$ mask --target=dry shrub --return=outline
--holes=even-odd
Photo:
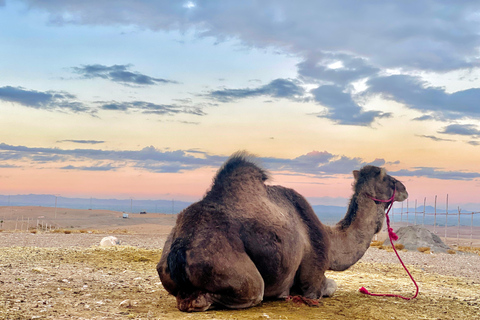
[[[430,249],[430,247],[419,247],[416,249],[420,252],[422,252],[428,254],[431,252]]]
[[[35,229],[31,230],[30,229],[30,233],[35,234],[37,233],[37,230]]]
[[[63,233],[66,234],[70,234],[73,232],[70,230],[64,230]]]
[[[370,247],[377,247],[379,248],[383,246],[383,241],[372,241],[370,245]]]
[[[446,251],[448,252],[446,253],[451,254],[456,254],[456,251],[451,249],[450,249]]]
[[[406,247],[402,244],[399,243],[394,245],[397,250],[402,250]]]
[[[110,230],[109,233],[114,234],[125,234],[129,233],[127,229],[113,229],[115,230]]]
[[[82,229],[78,231],[80,232],[78,233],[87,233],[88,231],[84,229]]]
[[[475,253],[479,255],[480,255],[480,247],[464,246],[460,246],[459,245],[458,250],[462,252]]]
[[[0,232],[3,232],[3,229],[0,229]]]

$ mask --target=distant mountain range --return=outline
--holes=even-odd
[[[78,198],[71,198],[52,195],[40,195],[31,194],[27,195],[9,195],[11,196],[0,195],[0,206],[32,206],[59,207],[77,209],[100,209],[132,213],[138,213],[144,211],[154,213],[169,213],[167,214],[177,213],[186,208],[191,203],[182,201],[168,200],[146,200],[126,199],[122,200],[116,199]]]
[[[191,202],[178,201],[172,200],[147,200],[125,199],[121,200],[117,199],[79,198],[71,198],[52,195],[42,195],[30,194],[28,195],[0,195],[0,206],[36,206],[53,207],[79,209],[100,209],[132,213],[146,212],[155,213],[168,213],[166,214],[178,213],[190,205]],[[347,207],[341,206],[313,205],[312,207],[322,223],[331,225],[336,223],[343,218],[347,210]],[[434,206],[425,206],[425,212],[430,215],[435,212]],[[409,213],[409,220],[414,219],[414,207],[408,209]],[[417,215],[420,219],[424,209],[422,206],[417,207]],[[397,206],[394,210],[396,218],[400,215],[400,210]],[[445,214],[445,209],[441,209],[437,208],[437,214]],[[455,214],[456,210],[451,209],[448,214]],[[407,208],[404,205],[404,215],[406,215]]]

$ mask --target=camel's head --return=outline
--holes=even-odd
[[[387,174],[385,169],[373,166],[365,166],[360,171],[356,170],[353,173],[355,179],[354,188],[356,193],[364,193],[377,199],[386,200],[392,197],[394,189],[395,191],[395,196],[394,201],[403,201],[408,198],[408,194],[404,185],[399,181],[393,177]]]

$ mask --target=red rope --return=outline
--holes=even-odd
[[[402,265],[405,270],[413,282],[416,288],[416,294],[412,297],[405,297],[400,295],[390,294],[378,294],[370,293],[364,286],[358,290],[362,293],[373,296],[379,296],[396,297],[401,298],[405,300],[411,300],[417,297],[419,292],[419,288],[411,273],[410,273],[400,257],[392,241],[398,240],[398,237],[390,226],[390,220],[388,214],[393,205],[395,194],[395,188],[393,194],[390,199],[386,200],[382,200],[378,199],[368,196],[372,200],[381,202],[386,203],[391,203],[386,213],[386,217],[387,227],[390,242],[394,251]]]

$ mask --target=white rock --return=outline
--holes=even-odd
[[[108,236],[106,237],[105,237],[101,240],[100,245],[102,247],[106,247],[113,246],[121,244],[120,243],[119,239],[113,236]]]
[[[119,305],[120,307],[124,307],[127,308],[132,306],[132,303],[130,299],[129,299],[122,301]]]

